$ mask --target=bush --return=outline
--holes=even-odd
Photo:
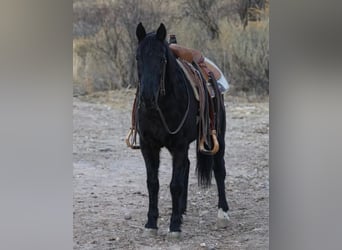
[[[230,63],[230,67],[229,71],[231,76],[231,81],[234,92],[239,92],[241,91],[258,95],[268,95],[269,91],[269,80],[268,76],[269,60],[269,34],[268,21],[260,22],[258,26],[248,26],[244,31],[236,27],[232,26],[230,30],[232,36],[230,50],[230,55],[229,59]]]

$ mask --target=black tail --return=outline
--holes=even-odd
[[[206,188],[210,187],[211,183],[214,160],[213,156],[200,153],[198,149],[198,145],[199,141],[197,139],[197,148],[196,146],[197,153],[197,157],[196,172],[198,180],[198,185],[202,187]]]

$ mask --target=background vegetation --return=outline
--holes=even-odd
[[[149,0],[74,0],[73,5],[74,12],[73,35],[73,66],[74,91],[76,95],[89,93],[101,90],[110,90],[135,87],[137,83],[135,52],[137,44],[135,33],[137,25],[141,20],[147,31],[155,30],[161,22],[165,23],[169,34],[176,34],[179,44],[200,50],[220,67],[231,85],[230,94],[268,95],[269,87],[268,71],[269,67],[269,4],[267,0],[181,0],[177,1]]]

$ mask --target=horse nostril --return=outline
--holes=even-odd
[[[155,99],[154,97],[148,98],[147,98],[143,96],[141,97],[141,101],[144,107],[149,108],[154,108],[156,105]]]

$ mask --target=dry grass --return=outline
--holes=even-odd
[[[269,85],[268,75],[267,75],[269,59],[269,35],[268,20],[263,22],[257,22],[257,24],[249,26],[244,30],[239,27],[230,25],[227,28],[229,35],[227,39],[230,43],[229,56],[231,80],[232,86],[236,92],[241,92],[239,91],[247,92],[251,94],[260,95],[268,94]]]

